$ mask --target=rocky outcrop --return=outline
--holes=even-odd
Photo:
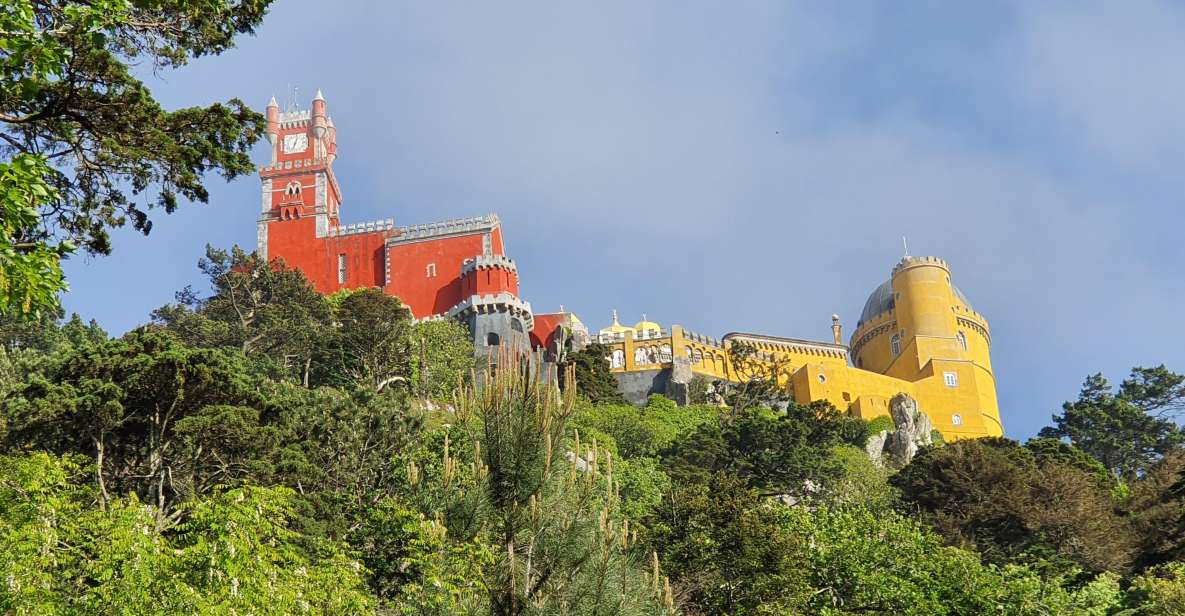
[[[916,400],[903,393],[893,397],[890,403],[890,414],[894,422],[895,429],[891,431],[884,431],[869,438],[865,450],[875,463],[881,464],[887,463],[894,468],[902,468],[910,462],[920,447],[933,444],[932,434],[933,426],[927,415],[921,411]]]

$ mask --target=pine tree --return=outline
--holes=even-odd
[[[493,546],[495,561],[484,573],[484,586],[488,589],[489,613],[498,616],[545,613],[593,615],[664,614],[670,605],[668,587],[657,572],[647,575],[635,561],[637,533],[619,513],[618,485],[613,475],[612,457],[594,443],[583,443],[576,432],[567,433],[567,424],[575,408],[575,388],[557,389],[554,378],[541,380],[529,374],[523,359],[502,357],[497,364],[504,368],[485,375],[477,387],[469,387],[458,403],[458,416],[472,426],[474,460],[471,468],[476,484],[468,493],[468,514],[478,521],[473,534],[485,537]],[[446,482],[457,463],[446,456],[444,465]]]

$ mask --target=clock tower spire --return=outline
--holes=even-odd
[[[261,214],[258,224],[258,254],[265,259],[277,252],[270,249],[276,242],[285,243],[290,238],[309,235],[322,239],[339,225],[340,190],[331,165],[336,157],[336,129],[328,113],[325,99],[318,89],[310,109],[293,108],[282,112],[273,96],[266,109],[266,136],[271,148],[271,161],[260,169],[262,184],[262,199]]]

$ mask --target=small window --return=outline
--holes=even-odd
[[[347,279],[347,254],[338,254],[338,284],[344,284]]]
[[[947,387],[958,387],[958,376],[957,372],[944,372],[944,381]]]
[[[487,346],[496,346],[500,345],[500,336],[496,333],[490,333],[487,335],[486,342]]]
[[[436,263],[431,263],[426,265],[426,277],[437,277]]]
[[[521,333],[524,331],[523,326],[519,320],[515,319],[511,319],[511,329],[517,332]]]
[[[901,353],[901,337],[899,333],[893,335],[890,342],[891,352],[895,357]]]
[[[956,336],[956,338],[961,348],[964,352],[968,351],[968,344],[966,335],[963,331],[959,331]]]
[[[956,426],[962,425],[962,418],[960,414],[953,414],[951,419],[951,423]]]
[[[826,383],[827,379],[827,378],[824,374],[820,373],[817,377],[820,383]]]

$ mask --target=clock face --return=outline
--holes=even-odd
[[[302,133],[300,134],[294,134],[285,136],[283,143],[284,151],[288,153],[300,152],[306,150],[308,146],[308,139],[307,134]]]

